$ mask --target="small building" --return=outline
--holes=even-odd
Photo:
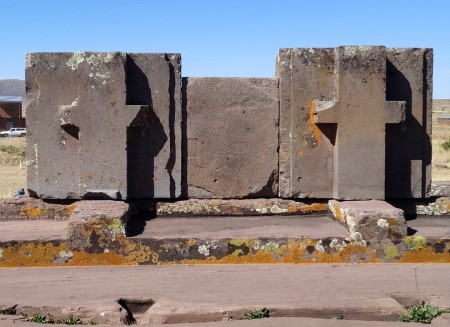
[[[25,127],[26,123],[25,119],[22,114],[22,97],[18,96],[0,96],[0,131],[9,130],[14,127]]]
[[[437,123],[440,124],[450,124],[450,115],[443,115],[437,118]]]

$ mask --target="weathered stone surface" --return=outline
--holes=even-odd
[[[428,204],[422,204],[416,205],[416,211],[413,213],[420,215],[437,215],[437,216],[450,214],[450,197],[444,197],[436,199],[436,201]]]
[[[31,194],[43,198],[74,198],[93,197],[118,199],[135,198],[175,198],[181,194],[181,147],[180,56],[176,54],[79,53],[32,53],[27,56],[26,80],[27,86],[28,158],[28,187]]]
[[[387,48],[386,101],[406,101],[406,120],[400,125],[386,125],[386,198],[426,198],[430,190],[431,178],[431,138],[432,106],[432,87],[433,49],[408,48],[410,49]]]
[[[333,213],[337,220],[347,225],[350,232],[350,237],[354,242],[358,242],[362,245],[369,245],[373,248],[378,248],[378,243],[388,242],[392,241],[398,243],[401,239],[407,235],[407,228],[404,216],[403,211],[394,207],[386,202],[373,200],[371,201],[351,201],[341,202],[334,200],[330,200],[329,205],[330,209]],[[384,248],[383,243],[380,248]]]
[[[311,203],[307,204],[290,200],[278,199],[262,199],[240,200],[233,200],[215,199],[211,200],[203,199],[189,199],[191,200],[172,202],[158,202],[156,205],[157,216],[244,216],[267,215],[301,215],[323,213],[328,212],[328,207],[326,203]]]
[[[126,224],[130,215],[130,211],[129,204],[121,201],[103,200],[92,200],[88,201],[82,201],[78,202],[69,219],[68,234],[68,239],[69,245],[72,250],[83,251],[90,253],[100,253],[112,251],[121,251],[123,248],[123,241],[126,236]]]
[[[325,126],[326,130],[322,131],[315,124],[311,100],[334,100],[334,71],[335,67],[334,58],[334,49],[330,48],[322,49],[281,49],[278,54],[276,66],[276,74],[279,80],[280,115],[279,156],[279,178],[280,182],[279,195],[284,198],[298,197],[325,198],[332,198],[333,159],[332,154],[335,130],[335,126]]]
[[[408,183],[385,185],[385,176],[395,170],[403,170],[406,175],[410,172],[404,163],[396,165],[402,155],[391,149],[402,147],[396,140],[395,147],[391,148],[391,136],[385,134],[386,127],[397,132],[402,129],[409,128],[409,138],[422,138],[426,140],[419,144],[420,151],[406,150],[408,158],[414,157],[423,164],[424,174],[416,175],[417,169],[409,179],[425,185],[428,155],[426,138],[430,133],[429,129],[421,126],[427,126],[428,120],[417,113],[419,124],[412,125],[411,111],[413,106],[427,117],[431,112],[431,105],[424,105],[430,94],[424,90],[431,87],[431,76],[428,72],[431,66],[432,55],[428,48],[417,51],[413,49],[388,49],[380,47],[339,47],[335,49],[281,49],[277,59],[277,75],[280,80],[280,197],[305,197],[349,199],[382,199],[395,196],[394,185],[407,197],[425,197],[425,192],[410,191],[417,188]],[[386,61],[391,59],[395,62],[406,53],[414,60],[403,60],[398,71],[394,71],[393,64]],[[404,96],[406,84],[410,81],[413,86],[422,82],[422,88],[414,87],[409,92],[410,97]],[[389,158],[388,172],[385,171],[385,161],[386,145]],[[416,82],[419,72],[425,71],[425,77]],[[386,64],[391,75],[386,83]],[[399,87],[398,75],[404,73]],[[413,149],[413,140],[406,149]],[[390,90],[386,96],[386,86]],[[408,138],[402,137],[402,143]]]
[[[450,183],[448,182],[435,182],[431,184],[431,191],[429,192],[429,196],[432,197],[440,197],[438,196],[445,197],[449,197],[450,195]]]
[[[186,93],[188,158],[187,176],[189,198],[213,198],[274,197],[278,195],[278,160],[277,156],[278,138],[278,79],[256,78],[185,78],[184,89]]]
[[[76,206],[76,204],[72,203],[61,204],[55,203],[49,203],[39,199],[23,197],[17,198],[8,198],[0,199],[0,221],[11,220],[68,220]]]

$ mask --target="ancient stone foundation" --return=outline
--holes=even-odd
[[[432,49],[396,49],[379,46],[349,47],[310,49],[281,49],[276,60],[276,78],[181,78],[181,55],[175,54],[91,53],[32,53],[27,55],[26,79],[27,87],[28,159],[28,188],[31,195],[45,199],[81,199],[224,198],[330,198],[352,200],[396,198],[427,198],[430,185],[431,151]]]

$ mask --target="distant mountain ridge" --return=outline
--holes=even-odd
[[[26,93],[25,88],[25,82],[24,80],[14,79],[6,79],[4,80],[0,80],[0,95],[3,96],[19,96],[24,97]]]

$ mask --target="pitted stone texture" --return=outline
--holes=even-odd
[[[27,84],[28,142],[28,187],[31,194],[40,198],[57,199],[90,197],[119,199],[136,198],[173,198],[181,195],[181,126],[180,56],[176,54],[140,54],[80,52],[76,53],[32,53],[27,55],[26,80]]]
[[[334,74],[335,65],[334,58],[334,49],[330,48],[322,49],[281,49],[277,57],[276,72],[279,82],[280,111],[279,160],[279,176],[280,182],[279,195],[284,198],[300,197],[323,198],[332,198],[333,176],[333,158],[332,154],[335,130],[335,126],[331,125],[321,130],[315,125],[311,100],[333,100],[335,87]]]
[[[233,216],[278,215],[302,215],[324,213],[328,212],[328,207],[326,203],[311,203],[307,204],[290,200],[278,199],[261,199],[241,200],[231,199],[233,200],[215,199],[189,199],[191,200],[172,202],[158,202],[156,206],[157,216]]]
[[[74,203],[51,203],[38,199],[23,197],[19,198],[10,198],[0,199],[0,221],[13,220],[67,220],[76,206]]]
[[[420,205],[422,204],[416,205],[416,211],[413,213],[420,215],[435,215],[439,216],[444,215],[449,215],[450,213],[450,197],[443,197],[436,199],[436,201],[432,203],[426,204]]]
[[[280,141],[279,164],[281,197],[297,197],[334,198],[351,200],[382,199],[401,193],[403,198],[425,197],[429,156],[427,145],[431,131],[426,128],[431,107],[427,105],[431,86],[432,51],[428,49],[387,49],[381,46],[314,49],[281,49],[277,59],[277,75],[280,80]],[[413,168],[412,175],[402,179],[402,183],[384,183],[394,171],[402,171],[403,175],[409,175],[411,164]],[[391,134],[384,134],[387,128],[396,132],[410,130],[404,134],[410,136],[391,142]],[[406,160],[399,160],[400,154],[394,150],[405,145]],[[414,138],[420,138],[419,150],[413,151]],[[386,145],[388,149],[388,166],[385,165]],[[407,83],[413,86],[405,96]],[[417,174],[416,163],[424,168]],[[420,185],[421,192],[409,182]],[[424,114],[412,114],[417,111]],[[422,88],[414,86],[421,84]]]
[[[187,170],[188,194],[189,198],[240,198],[275,197],[278,193],[278,162],[277,158],[278,136],[278,79],[256,78],[184,78],[187,109],[188,163]]]
[[[403,210],[394,207],[386,202],[374,200],[370,201],[349,201],[341,202],[334,200],[330,200],[329,205],[330,209],[338,221],[347,225],[350,232],[350,236],[353,241],[362,245],[370,245],[376,248],[381,247],[385,247],[385,243],[399,243],[401,239],[407,235],[407,228],[404,216]]]
[[[68,242],[71,250],[76,250],[85,251],[89,253],[100,253],[117,251],[122,249],[122,243],[118,242],[118,239],[124,239],[126,235],[126,224],[130,216],[130,211],[129,204],[121,201],[105,200],[92,200],[88,201],[82,201],[78,202],[69,219],[68,236]]]

